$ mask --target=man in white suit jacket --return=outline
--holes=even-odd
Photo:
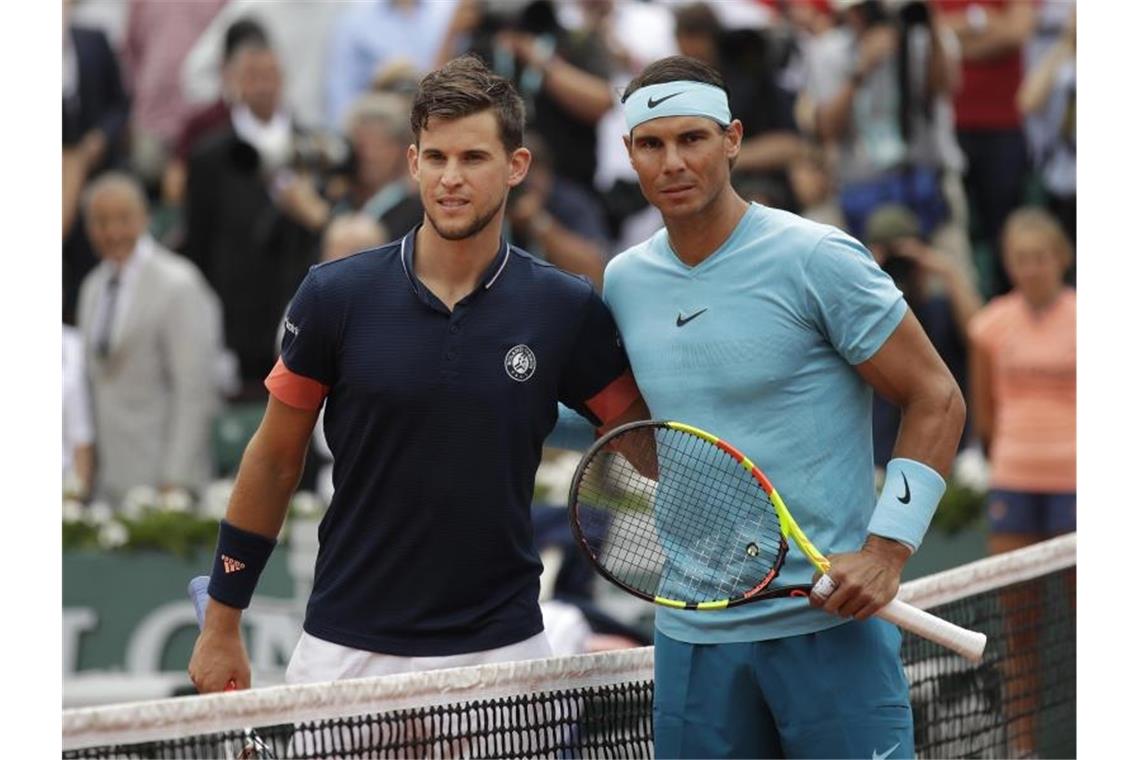
[[[94,411],[97,466],[94,495],[117,505],[133,486],[144,485],[160,489],[196,490],[207,483],[212,471],[211,428],[219,406],[217,367],[223,344],[220,301],[192,262],[162,247],[147,234],[147,199],[138,183],[128,175],[109,172],[92,183],[85,196],[84,213],[90,240],[102,261],[84,280],[79,296],[78,325],[83,336]]]

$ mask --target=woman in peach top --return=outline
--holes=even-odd
[[[1042,209],[1028,208],[1015,212],[1006,223],[1003,236],[1003,258],[1014,288],[1011,293],[995,298],[972,320],[970,327],[970,390],[975,428],[987,449],[991,465],[989,505],[990,551],[998,554],[1076,529],[1076,294],[1062,279],[1072,260],[1072,248],[1058,223]]]
[[[976,431],[987,448],[991,466],[988,506],[990,553],[1006,552],[1076,529],[1076,293],[1062,279],[1073,259],[1072,247],[1057,221],[1042,209],[1026,208],[1012,213],[1004,227],[1002,255],[1013,286],[1012,292],[994,299],[972,319],[969,329],[971,410]],[[1039,587],[1002,593],[1008,629],[1008,649],[1002,666],[1005,673],[1004,710],[1010,721],[1010,748],[1015,758],[1034,755],[1039,665],[1035,660],[1038,617],[1044,602]]]

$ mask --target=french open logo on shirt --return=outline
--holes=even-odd
[[[535,355],[528,346],[522,344],[512,347],[506,354],[504,364],[507,373],[514,381],[523,382],[527,380],[534,374],[537,363]]]

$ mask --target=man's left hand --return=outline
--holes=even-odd
[[[902,569],[911,551],[899,542],[877,536],[869,536],[862,549],[856,552],[838,554],[827,557],[831,564],[828,574],[834,584],[834,589],[826,599],[820,599],[814,592],[809,598],[811,604],[831,614],[858,620],[866,620],[895,598],[898,592]]]

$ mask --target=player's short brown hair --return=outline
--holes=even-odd
[[[480,59],[473,55],[466,55],[450,61],[421,80],[413,102],[410,122],[417,146],[422,132],[432,117],[450,121],[492,109],[498,123],[501,142],[509,154],[522,146],[525,118],[523,101],[510,81],[492,72]]]

